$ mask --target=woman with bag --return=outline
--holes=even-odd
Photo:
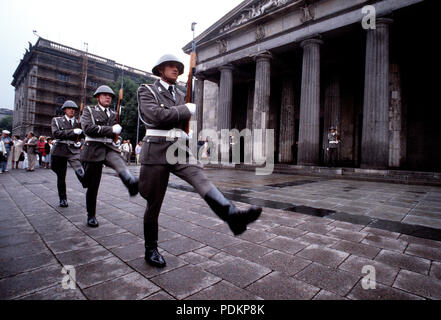
[[[12,169],[19,169],[19,163],[20,161],[24,161],[24,156],[23,147],[24,143],[17,134],[13,138],[14,143],[11,154],[12,154],[12,166],[11,164]]]

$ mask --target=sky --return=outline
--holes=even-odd
[[[35,44],[38,38],[33,33],[34,29],[40,37],[78,49],[84,50],[84,42],[88,43],[88,48],[90,53],[114,60],[119,63],[149,72],[162,54],[171,53],[179,57],[187,67],[190,58],[181,49],[192,40],[191,22],[197,22],[195,36],[199,35],[240,3],[242,0],[129,0],[122,1],[110,0],[61,0],[0,0],[0,108],[13,109],[15,89],[11,85],[13,74],[28,47],[28,42]],[[185,77],[179,80],[186,81]]]

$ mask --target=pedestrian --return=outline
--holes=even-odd
[[[130,150],[127,140],[124,140],[120,148],[121,153],[122,157],[125,160],[123,161],[127,161],[127,156]]]
[[[139,184],[139,190],[142,197],[148,201],[144,217],[145,259],[148,264],[158,267],[166,267],[166,262],[158,250],[157,244],[158,238],[158,218],[167,188],[170,172],[192,185],[209,206],[222,220],[226,221],[235,235],[239,235],[245,231],[248,224],[256,220],[260,216],[262,208],[254,206],[246,210],[241,210],[237,208],[208,180],[203,171],[201,164],[195,160],[190,150],[186,146],[188,135],[183,131],[186,127],[189,120],[196,111],[196,105],[189,103],[185,104],[185,95],[175,86],[179,75],[183,74],[184,66],[174,55],[166,55],[161,57],[153,69],[153,74],[161,78],[152,85],[141,85],[138,91],[138,98],[140,118],[145,125],[147,130],[143,142],[141,154],[141,170]],[[184,150],[187,159],[193,160],[198,164],[170,164],[167,160],[167,150],[178,141],[184,139],[180,147]]]
[[[83,184],[85,172],[80,161],[80,149],[84,140],[83,131],[82,131],[80,122],[75,117],[75,111],[79,109],[76,103],[70,100],[64,102],[61,108],[64,111],[65,115],[61,117],[54,117],[51,124],[52,134],[56,140],[52,152],[52,161],[51,165],[52,169],[57,175],[57,186],[60,204],[60,207],[68,207],[66,187],[66,181],[67,164],[69,163],[73,169],[79,181]]]
[[[125,142],[127,143],[127,148],[128,146],[126,157],[127,161],[127,165],[129,165],[130,167],[131,161],[131,157],[133,152],[133,148],[131,143],[129,139]]]
[[[45,147],[46,141],[44,136],[40,136],[39,139],[37,147],[38,147],[39,165],[41,169],[43,166],[43,158],[45,155]]]
[[[48,139],[47,137],[47,141],[45,146],[45,150],[46,156],[45,158],[46,168],[49,169],[51,168],[51,163],[52,157],[51,153],[53,146],[53,139],[49,137]]]
[[[122,127],[116,123],[116,112],[111,111],[109,107],[115,95],[113,91],[110,87],[104,85],[99,87],[93,95],[99,103],[94,107],[86,107],[81,118],[81,123],[86,139],[81,152],[81,160],[84,166],[85,174],[85,187],[88,188],[86,193],[87,219],[88,226],[94,228],[99,226],[96,216],[96,202],[102,173],[103,165],[110,167],[116,171],[124,184],[128,189],[130,196],[135,196],[138,192],[138,180],[128,169],[119,152],[118,145],[114,143],[115,134],[119,135],[122,131]]]
[[[140,164],[140,155],[142,148],[142,141],[140,141],[137,145],[135,149],[136,157],[136,165],[139,166]]]
[[[26,150],[28,162],[28,166],[27,171],[31,172],[35,172],[36,159],[38,151],[38,140],[33,132],[29,132],[24,142],[24,146],[26,147]]]
[[[337,166],[338,156],[338,148],[339,144],[341,141],[336,131],[336,127],[332,126],[330,129],[330,133],[328,133],[328,146],[327,150],[328,154],[328,166],[331,167],[335,167]]]
[[[0,164],[1,172],[4,173],[8,172],[7,168],[9,155],[10,155],[11,148],[14,144],[12,139],[9,137],[10,133],[11,132],[7,130],[3,130],[2,133],[1,140],[3,143],[2,151],[3,155]]]
[[[24,160],[24,156],[23,147],[24,143],[20,138],[20,136],[16,135],[14,135],[13,140],[14,144],[11,151],[11,165],[12,169],[19,169],[19,162]]]

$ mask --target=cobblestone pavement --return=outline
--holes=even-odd
[[[165,270],[148,266],[144,260],[142,221],[146,203],[140,196],[130,198],[123,185],[110,169],[105,169],[99,194],[98,211],[99,229],[91,229],[86,226],[85,193],[70,168],[68,172],[68,188],[69,208],[58,208],[55,174],[49,170],[41,169],[29,174],[21,170],[0,175],[0,299],[210,299],[246,300],[263,299],[441,299],[441,188],[318,178],[286,175],[257,176],[250,172],[223,170],[206,170],[207,174],[220,189],[240,207],[253,203],[265,206],[262,217],[241,236],[233,237],[227,226],[212,213],[204,202],[188,185],[176,178],[171,179],[160,217],[159,247],[167,262]],[[361,271],[366,266],[374,267],[377,281],[375,290],[363,290],[362,279],[367,273]],[[75,267],[76,289],[63,289],[63,266]],[[139,168],[131,167],[137,173]]]

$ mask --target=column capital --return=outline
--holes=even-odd
[[[380,17],[376,19],[376,25],[379,26],[387,26],[393,23],[394,20],[392,18],[386,17]]]
[[[236,68],[231,64],[227,64],[222,66],[221,66],[218,68],[221,72],[225,70],[230,70],[232,71]]]
[[[202,81],[206,80],[206,77],[202,74],[198,73],[196,75],[195,73],[195,77],[198,78],[196,79]]]
[[[262,60],[270,60],[274,57],[273,56],[269,51],[266,51],[262,52],[254,56],[254,59],[256,62]]]
[[[308,38],[310,39],[303,40],[300,44],[301,47],[304,48],[311,45],[322,45],[324,42],[319,38]]]

